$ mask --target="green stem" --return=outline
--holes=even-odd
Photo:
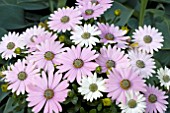
[[[52,12],[54,11],[54,7],[53,0],[49,0],[49,5],[51,13]]]
[[[142,26],[144,21],[145,10],[148,2],[148,0],[141,0],[140,12],[139,25]]]

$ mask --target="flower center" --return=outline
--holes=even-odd
[[[115,68],[116,63],[114,61],[110,60],[109,59],[106,63],[106,67],[109,68],[113,68],[111,67]]]
[[[97,84],[93,83],[89,86],[90,91],[93,92],[97,91],[98,89],[98,88]]]
[[[89,39],[91,35],[90,33],[86,32],[85,32],[80,36],[84,39]]]
[[[46,89],[44,92],[44,97],[48,100],[52,98],[53,98],[54,94],[54,91],[51,89]]]
[[[61,18],[61,22],[64,23],[68,23],[70,19],[68,16],[64,16]]]
[[[164,75],[163,78],[164,82],[168,83],[170,81],[170,77],[168,75]]]
[[[27,78],[27,74],[24,72],[20,72],[18,75],[18,79],[22,81],[23,81]]]
[[[113,34],[109,33],[108,32],[105,36],[105,39],[110,40],[114,40],[114,38]]]
[[[146,35],[145,37],[144,35],[143,41],[146,43],[151,43],[152,41],[152,37],[148,35]]]
[[[7,49],[12,50],[15,46],[16,45],[12,42],[9,42],[7,45]]]
[[[81,68],[84,64],[84,63],[81,59],[78,59],[74,60],[73,64],[75,68]]]
[[[145,63],[141,60],[137,60],[136,62],[136,66],[139,68],[144,68],[145,67]]]
[[[91,3],[95,3],[96,5],[100,3],[96,0],[91,0]]]
[[[120,87],[126,90],[128,90],[130,88],[131,84],[129,80],[127,79],[123,79],[120,83]]]
[[[150,94],[148,98],[148,101],[152,103],[155,103],[157,100],[157,96],[154,94]]]
[[[128,101],[128,104],[129,108],[135,108],[137,106],[137,102],[133,99],[132,99]]]
[[[87,9],[85,12],[86,15],[92,15],[94,12],[94,10],[92,9]]]
[[[52,60],[54,57],[54,53],[53,53],[49,51],[44,54],[44,58],[47,60]]]

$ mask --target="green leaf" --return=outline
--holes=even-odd
[[[0,39],[1,41],[1,37],[5,35],[4,34],[8,33],[7,32],[5,29],[1,28],[0,29]]]
[[[116,9],[120,9],[121,11],[120,20],[116,23],[114,24],[118,25],[123,26],[127,23],[129,19],[132,15],[134,11],[133,9],[128,8],[125,6],[117,2],[114,2],[111,8],[107,10],[108,11],[104,13],[104,17],[106,18],[106,21],[110,21],[109,20],[113,21],[115,17],[114,12]]]
[[[6,97],[11,93],[9,92],[2,92],[1,88],[0,91],[0,102]]]
[[[150,0],[152,1],[165,3],[170,3],[170,0]]]
[[[97,110],[96,109],[92,109],[88,112],[91,113],[97,113]]]
[[[74,105],[77,104],[78,99],[79,98],[75,96],[71,101]]]
[[[80,113],[86,113],[86,112],[82,106],[80,109]]]
[[[101,103],[97,106],[97,110],[100,111],[102,110],[102,103]]]
[[[127,24],[130,28],[135,29],[139,28],[138,27],[138,20],[134,18],[130,18]]]
[[[67,0],[58,0],[58,8],[64,7],[66,4]]]
[[[0,26],[3,28],[11,30],[14,29],[18,29],[26,27],[30,25],[31,24],[27,24],[24,19],[24,10],[22,8],[12,5],[0,5],[0,16],[1,14],[0,22]]]
[[[8,113],[14,111],[14,109],[19,105],[15,103],[14,102],[13,98],[10,97],[7,102],[5,108],[4,112],[2,113]]]
[[[37,2],[48,1],[46,0],[17,0],[18,3],[27,2]]]

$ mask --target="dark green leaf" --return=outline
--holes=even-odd
[[[64,7],[66,4],[67,0],[58,0],[58,8]]]
[[[3,113],[8,113],[14,111],[14,109],[19,105],[15,103],[14,102],[13,98],[9,97],[11,98],[8,98],[8,100],[6,104],[5,109]]]
[[[9,92],[2,92],[1,88],[0,91],[0,102],[6,97],[11,93]]]
[[[88,112],[91,113],[97,113],[97,110],[96,109],[92,109]]]
[[[134,18],[130,18],[128,22],[128,26],[133,29],[137,29],[138,27],[138,20]]]
[[[150,0],[153,1],[165,3],[170,3],[170,0]]]
[[[48,1],[46,0],[17,0],[18,3],[27,2],[39,2]]]
[[[86,113],[86,112],[82,106],[80,109],[80,113]]]
[[[102,110],[102,103],[101,103],[97,106],[97,110],[100,111]]]
[[[71,101],[73,104],[77,104],[78,99],[79,98],[75,96]]]
[[[104,15],[104,16],[108,22],[108,20],[109,20],[113,21],[115,17],[114,12],[116,9],[120,9],[121,10],[120,21],[119,19],[118,23],[114,23],[121,26],[123,26],[127,23],[129,19],[132,15],[134,11],[133,9],[128,8],[125,6],[117,2],[114,2],[112,7],[109,9],[107,11]]]
[[[5,29],[1,28],[0,29],[0,39],[1,41],[1,37],[5,35],[4,34],[8,33],[7,32]]]

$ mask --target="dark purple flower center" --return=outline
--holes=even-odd
[[[26,73],[22,71],[22,73],[21,71],[18,75],[18,79],[22,81],[23,81],[27,78],[27,74]]]
[[[10,41],[7,45],[7,49],[12,50],[14,47],[15,49],[15,43],[11,42]]]
[[[148,35],[146,35],[145,37],[144,35],[143,41],[146,43],[151,43],[152,41],[152,37]]]
[[[129,108],[135,108],[137,106],[137,102],[133,99],[132,99],[128,101],[128,104]]]
[[[148,98],[148,101],[152,103],[155,103],[157,100],[157,96],[154,94],[150,94]]]
[[[80,36],[84,39],[89,39],[91,35],[90,33],[86,32],[85,32]]]
[[[145,65],[144,61],[140,60],[137,60],[136,62],[136,66],[139,68],[144,68],[145,66]]]
[[[44,58],[47,60],[52,60],[54,57],[55,56],[53,52],[49,51],[48,51],[44,54]]]
[[[89,88],[91,92],[94,92],[98,90],[98,88],[97,84],[93,83],[91,84],[90,84]]]
[[[114,40],[114,38],[113,34],[109,33],[108,32],[105,36],[105,39],[110,40]]]
[[[163,81],[166,83],[168,83],[170,81],[170,77],[168,75],[164,75],[163,77]]]
[[[131,86],[131,84],[129,80],[127,79],[123,79],[120,83],[120,87],[125,90],[128,90]]]
[[[116,65],[115,61],[111,60],[108,60],[106,63],[106,67],[110,69],[111,68],[113,67],[114,69]]]
[[[61,18],[61,22],[64,23],[68,23],[70,19],[68,16],[64,16]]]
[[[73,64],[75,68],[81,68],[84,64],[83,60],[79,59],[77,59],[73,61]]]
[[[94,10],[92,9],[87,9],[85,12],[86,15],[92,15],[94,12]]]
[[[52,99],[54,95],[54,91],[51,89],[46,89],[44,92],[44,96],[47,100]]]

